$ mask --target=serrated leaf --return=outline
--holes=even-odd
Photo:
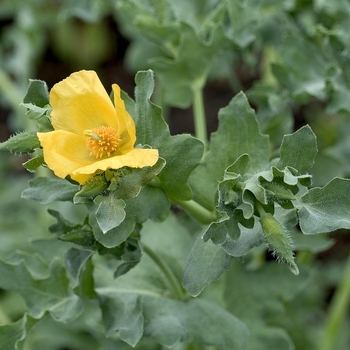
[[[222,273],[228,269],[231,263],[232,258],[228,255],[225,252],[220,246],[216,245],[210,241],[206,242],[202,241],[201,235],[198,235],[193,245],[185,265],[183,273],[183,285],[188,292],[193,296],[198,296],[205,287],[210,283],[220,277]]]
[[[203,143],[189,135],[181,135],[171,136],[169,129],[162,117],[160,108],[149,101],[154,90],[154,76],[152,71],[138,72],[135,79],[137,86],[135,90],[136,106],[136,117],[137,143],[143,144],[147,144],[159,150],[160,157],[166,159],[166,165],[158,176],[161,186],[170,198],[182,200],[188,200],[192,198],[191,188],[188,185],[188,177],[200,162],[203,151]]]
[[[313,234],[330,232],[341,228],[350,229],[350,215],[349,211],[350,205],[350,179],[335,178],[323,187],[310,189],[306,194],[301,197],[301,201],[298,213],[301,230],[306,234]]]
[[[79,186],[72,184],[66,180],[58,178],[53,178],[39,177],[29,181],[29,188],[25,189],[22,193],[22,198],[29,199],[38,202],[42,204],[46,204],[51,203],[57,201],[72,201],[75,194],[79,190]]]
[[[278,168],[282,169],[288,166],[294,168],[298,170],[299,174],[303,174],[312,168],[316,156],[318,151],[317,146],[316,137],[312,130],[309,126],[304,126],[292,134],[284,136],[280,150],[280,159],[277,165]]]
[[[269,160],[270,148],[268,136],[260,133],[258,123],[254,112],[249,105],[244,93],[240,93],[233,98],[227,107],[220,110],[219,115],[219,126],[217,131],[211,135],[210,149],[205,156],[203,163],[194,170],[190,177],[190,183],[192,188],[195,193],[195,199],[207,208],[213,209],[215,205],[214,200],[218,182],[223,179],[225,169],[236,161],[241,155],[246,154],[250,157],[249,167],[247,171],[253,173],[263,169],[268,164]]]
[[[120,225],[125,218],[126,214],[124,210],[126,204],[123,200],[117,198],[113,192],[107,196],[100,196],[95,199],[99,201],[98,207],[95,213],[97,222],[104,235],[111,230]]]
[[[41,318],[47,310],[50,312],[53,318],[61,322],[67,322],[77,318],[82,310],[82,306],[78,297],[74,295],[69,285],[69,280],[66,275],[66,271],[58,259],[53,259],[49,267],[50,273],[48,277],[40,279],[34,279],[26,267],[23,260],[16,264],[8,264],[0,259],[0,273],[2,277],[0,281],[0,287],[4,289],[16,292],[22,297],[26,304],[31,315],[36,318]]]

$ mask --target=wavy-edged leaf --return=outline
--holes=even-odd
[[[215,205],[214,201],[218,183],[223,179],[225,169],[236,161],[242,154],[248,154],[250,159],[248,172],[254,173],[263,169],[268,164],[270,151],[269,139],[267,135],[262,135],[259,130],[259,126],[255,114],[243,93],[239,93],[231,101],[228,106],[220,110],[219,115],[219,126],[217,131],[212,134],[209,151],[206,154],[203,163],[194,170],[190,178],[190,184],[195,194],[195,198],[204,206],[213,209]]]
[[[127,273],[117,279],[113,279],[113,269],[109,268],[107,262],[98,256],[94,256],[96,290],[103,311],[102,316],[107,333],[111,335],[118,331],[121,339],[133,345],[141,335],[150,338],[167,347],[171,347],[180,342],[196,342],[229,349],[244,349],[247,341],[248,333],[246,328],[236,317],[209,301],[193,299],[189,300],[182,300],[172,299],[172,291],[169,287],[168,281],[160,268],[145,254],[138,265]],[[145,229],[141,231],[142,243],[145,244],[158,254],[171,269],[176,277],[180,277],[192,239],[186,228],[179,223],[174,217],[170,216],[166,222],[156,225],[151,222],[145,223]]]
[[[4,261],[0,260],[0,273],[2,277],[0,281],[0,287],[4,289],[14,291],[21,295],[27,306],[30,314],[36,318],[42,317],[46,311],[50,312],[53,318],[61,322],[67,322],[77,318],[82,310],[82,306],[79,298],[75,295],[70,287],[70,282],[66,274],[66,271],[59,260],[56,258],[51,261],[49,268],[50,274],[44,278],[35,278],[28,270],[24,261],[22,260],[15,264],[11,264]]]

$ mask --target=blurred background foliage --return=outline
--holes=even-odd
[[[74,71],[82,69],[96,69],[107,90],[115,81],[132,97],[136,70],[151,68],[156,72],[157,88],[154,101],[162,107],[173,134],[184,132],[194,133],[191,105],[196,91],[204,88],[204,101],[207,118],[208,133],[217,130],[217,111],[226,105],[233,96],[241,90],[246,93],[259,118],[262,132],[271,135],[271,148],[277,149],[284,134],[292,132],[305,124],[310,124],[317,136],[319,151],[313,171],[313,186],[322,186],[335,176],[348,177],[350,169],[350,3],[345,0],[251,0],[247,1],[223,0],[32,0],[0,0],[0,142],[17,131],[31,128],[31,123],[20,104],[26,92],[29,79],[43,79],[51,87]],[[297,256],[299,260],[312,266],[313,276],[308,288],[287,306],[288,317],[270,316],[270,325],[281,324],[289,331],[297,349],[315,349],[315,339],[320,337],[320,328],[333,294],[340,280],[350,248],[349,232],[341,231],[330,234],[334,245],[325,244],[323,250]],[[47,228],[52,222],[42,206],[22,200],[19,195],[32,175],[24,171],[21,165],[26,159],[2,153],[0,160],[0,256],[5,257],[17,250],[31,251],[30,240],[49,235]],[[78,335],[85,332],[77,322],[77,332],[51,320],[39,324],[32,336],[31,342],[38,341],[42,349],[73,349],[60,339],[70,339],[77,344],[74,349],[98,349],[93,342],[97,339],[90,335],[92,343]],[[0,325],[22,318],[24,306],[17,294],[0,290]],[[349,311],[337,349],[348,349]],[[44,335],[53,328],[62,336],[49,341]],[[80,215],[71,208],[61,207],[68,216]]]

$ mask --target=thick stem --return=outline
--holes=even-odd
[[[350,254],[347,263],[345,269],[343,277],[333,297],[331,302],[330,307],[328,314],[328,318],[326,322],[324,334],[319,350],[332,350],[336,348],[336,344],[337,336],[341,327],[343,321],[348,311],[348,307],[350,303]]]
[[[197,202],[193,200],[184,201],[172,198],[169,197],[170,202],[177,205],[183,209],[193,218],[200,223],[206,225],[211,223],[217,219],[216,213],[214,211],[210,211]],[[154,179],[147,185],[158,188],[162,188],[161,184],[155,179]]]
[[[204,143],[205,148],[207,148],[207,129],[205,112],[204,108],[203,95],[203,89],[200,87],[193,90],[194,98],[193,106],[194,114],[194,119],[195,131],[196,137]]]
[[[143,244],[142,248],[143,248],[144,252],[148,255],[159,268],[162,272],[174,297],[180,300],[184,300],[186,297],[181,285],[171,269],[167,263],[149,247]]]
[[[172,202],[179,206],[183,209],[193,218],[200,223],[206,225],[211,223],[217,219],[216,215],[215,213],[208,210],[202,206],[197,202],[193,200],[186,201],[176,200],[171,199]]]

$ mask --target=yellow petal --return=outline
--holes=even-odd
[[[71,176],[74,180],[79,175],[94,174],[97,170],[104,171],[110,169],[118,169],[126,166],[134,168],[141,168],[147,166],[153,166],[157,161],[159,157],[158,150],[152,149],[140,149],[136,148],[125,154],[120,155],[104,159],[83,167],[81,167],[72,171]]]
[[[51,114],[52,118],[52,124],[55,130],[64,130],[83,135],[84,130],[89,130],[99,126],[110,126],[118,129],[118,122],[115,109],[107,93],[97,75],[94,71],[84,71],[84,70],[72,74],[67,78],[55,85],[50,92],[50,103],[53,109]]]
[[[95,157],[90,156],[90,153],[86,146],[86,137],[78,135],[62,130],[58,130],[56,131],[41,133],[37,133],[39,139],[44,153],[44,159],[49,168],[59,177],[64,178],[74,170],[85,166],[95,161]]]
[[[132,149],[135,143],[136,139],[136,131],[135,124],[133,119],[126,110],[124,102],[120,96],[120,88],[117,84],[113,84],[112,87],[114,95],[114,103],[116,111],[116,116],[118,120],[119,125],[117,130],[119,135],[121,139],[120,148],[127,149]]]

